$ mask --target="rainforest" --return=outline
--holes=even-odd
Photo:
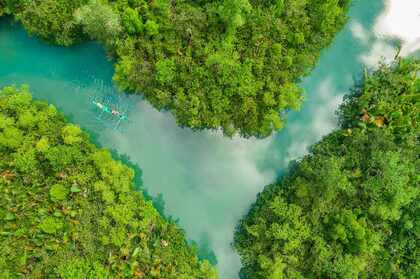
[[[420,62],[419,3],[415,0],[323,0],[213,0],[150,0],[0,0],[0,201],[0,278],[60,278],[67,279],[98,278],[273,279],[290,278],[419,278],[420,205],[419,170]]]
[[[250,278],[411,278],[420,275],[418,252],[420,231],[420,193],[418,171],[420,165],[418,144],[420,108],[419,102],[420,92],[420,61],[397,61],[390,67],[382,65],[379,70],[365,77],[363,83],[356,87],[340,108],[340,129],[326,136],[311,148],[311,152],[290,169],[290,173],[277,183],[266,187],[241,223],[236,233],[235,243],[244,263],[243,272]]]
[[[149,1],[53,0],[13,0],[4,2],[4,11],[15,16],[29,32],[49,42],[65,46],[89,39],[97,40],[103,43],[116,61],[114,79],[121,89],[142,95],[159,110],[169,110],[174,114],[178,124],[195,129],[222,129],[225,134],[231,136],[238,133],[244,136],[264,137],[283,127],[282,111],[299,108],[302,97],[301,90],[295,83],[312,69],[322,49],[330,44],[332,39],[345,23],[349,0],[305,1],[286,0],[272,1],[227,0],[219,1],[173,1],[167,0]]]
[[[30,277],[35,278],[116,278],[141,278],[148,274],[155,278],[217,278],[208,262],[199,262],[192,248],[186,244],[183,233],[172,223],[165,221],[153,206],[151,201],[146,201],[140,193],[136,192],[133,184],[134,172],[119,162],[113,160],[109,151],[97,149],[79,127],[68,123],[55,107],[39,101],[34,101],[26,88],[5,87],[0,92],[0,140],[1,196],[0,214],[1,218],[0,273],[2,278]]]

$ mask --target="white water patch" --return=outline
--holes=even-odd
[[[335,116],[335,112],[338,108],[342,101],[344,94],[340,92],[335,88],[334,83],[331,78],[327,78],[321,82],[316,92],[320,99],[324,105],[315,107],[313,110],[312,127],[312,131],[314,135],[319,138],[329,133],[337,127],[337,120]]]
[[[352,22],[351,29],[353,37],[365,45],[372,44],[370,50],[360,55],[359,59],[363,64],[369,68],[376,68],[379,62],[389,63],[393,61],[397,54],[398,49],[395,44],[395,38],[401,43],[400,57],[405,57],[419,50],[420,50],[420,0],[386,0],[384,10],[376,20],[373,26],[363,26],[358,22]]]
[[[369,43],[370,39],[370,35],[365,29],[361,23],[356,21],[354,21],[350,23],[350,29],[352,33],[353,37],[359,40],[365,45],[366,45]]]
[[[363,64],[369,68],[375,68],[377,67],[379,62],[382,62],[387,64],[391,63],[394,59],[397,53],[397,47],[393,46],[388,43],[381,40],[379,40],[375,42],[374,41],[372,49],[368,52],[360,56],[360,60]]]
[[[292,140],[282,156],[279,160],[281,166],[284,168],[288,165],[290,161],[298,160],[308,153],[308,147],[318,141],[337,127],[337,118],[335,113],[342,101],[344,94],[337,89],[331,76],[329,76],[322,80],[313,91],[312,104],[308,104],[306,107],[305,113],[312,116],[304,121],[301,120],[288,123],[287,132],[288,135]]]
[[[388,0],[386,3],[386,7],[384,12],[378,19],[374,28],[375,33],[380,36],[389,37],[394,37],[400,39],[402,43],[401,55],[406,56],[420,49],[420,0]]]
[[[260,140],[237,137],[230,139],[223,136],[221,132],[207,131],[198,131],[191,134],[191,130],[178,127],[172,115],[159,112],[146,102],[138,102],[130,117],[131,122],[125,127],[124,133],[112,131],[104,135],[101,141],[125,154],[130,154],[130,158],[142,167],[145,187],[152,196],[163,194],[166,213],[179,219],[179,224],[186,232],[188,238],[197,242],[201,245],[208,244],[217,257],[217,266],[224,278],[237,278],[237,273],[240,268],[239,256],[235,253],[231,245],[238,220],[245,214],[249,206],[255,199],[256,193],[260,192],[264,186],[275,180],[276,176],[274,170],[260,171],[256,162],[261,154],[265,154],[271,145],[272,138]]]

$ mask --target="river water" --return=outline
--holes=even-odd
[[[159,197],[165,208],[165,214],[177,220],[189,239],[199,244],[201,256],[207,258],[217,265],[222,279],[238,278],[240,263],[238,255],[233,251],[231,244],[235,227],[264,186],[272,182],[287,169],[288,164],[306,153],[308,147],[336,127],[335,111],[346,93],[359,78],[364,66],[373,67],[380,59],[388,60],[396,54],[392,41],[383,36],[375,35],[375,27],[381,14],[385,12],[385,6],[382,0],[355,0],[350,12],[350,21],[328,49],[324,50],[317,66],[311,74],[301,82],[306,92],[305,101],[300,112],[291,112],[285,129],[269,138],[262,140],[236,138],[232,139],[224,138],[220,133],[207,131],[197,132],[177,127],[173,118],[169,113],[157,111],[138,96],[124,97],[121,102],[130,102],[129,122],[122,124],[120,130],[111,129],[98,121],[89,101],[89,95],[117,94],[112,83],[113,67],[102,48],[97,43],[88,43],[68,48],[50,46],[34,38],[29,37],[20,25],[6,19],[0,20],[0,86],[28,84],[36,98],[48,100],[73,121],[91,133],[98,144],[128,156],[132,162],[141,168],[144,187],[151,196]]]

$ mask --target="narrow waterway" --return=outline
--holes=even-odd
[[[122,124],[121,129],[117,131],[106,127],[98,121],[89,101],[90,95],[116,94],[112,84],[113,66],[100,46],[92,42],[69,48],[53,47],[28,36],[21,26],[8,19],[0,20],[0,86],[28,84],[37,99],[45,99],[56,106],[73,121],[92,133],[99,144],[128,156],[132,162],[140,167],[143,173],[144,188],[154,197],[161,195],[167,214],[178,220],[179,224],[186,232],[188,238],[199,244],[201,256],[209,259],[218,266],[222,279],[237,279],[240,266],[239,258],[231,246],[235,226],[265,185],[274,181],[278,175],[287,170],[288,163],[305,154],[309,146],[336,127],[335,111],[342,99],[360,75],[364,66],[374,66],[384,55],[387,60],[396,54],[391,41],[373,34],[376,21],[384,10],[383,0],[355,0],[350,13],[350,21],[337,37],[332,46],[324,51],[317,66],[310,76],[301,81],[306,93],[306,99],[300,111],[290,113],[286,128],[279,133],[267,139],[261,140],[236,138],[232,139],[224,138],[220,133],[207,131],[197,132],[177,127],[173,118],[170,114],[157,111],[139,97],[124,97],[121,101],[131,103],[129,115],[130,121]]]

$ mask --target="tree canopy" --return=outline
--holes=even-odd
[[[239,252],[244,266],[242,271],[246,278],[260,279],[297,278],[418,278],[420,274],[419,250],[420,244],[420,232],[419,143],[419,133],[420,61],[410,60],[398,60],[391,66],[381,66],[379,70],[367,75],[361,85],[356,87],[340,109],[341,129],[330,134],[312,147],[310,153],[292,167],[290,174],[284,177],[277,183],[266,187],[238,227],[235,237],[235,247]]]
[[[0,0],[0,17],[5,13],[4,9],[4,5]]]
[[[68,45],[89,37],[103,42],[116,61],[114,80],[124,90],[144,95],[151,104],[157,108],[171,111],[179,125],[197,129],[222,129],[227,136],[239,133],[243,136],[265,137],[284,126],[285,111],[298,108],[303,96],[297,82],[312,69],[318,58],[322,49],[330,44],[334,36],[344,24],[350,0],[272,0],[268,1],[252,0],[201,0],[197,1],[187,0],[178,1],[164,0],[149,1],[143,0],[6,0],[0,0],[9,12],[15,15],[29,31],[53,43]]]
[[[194,248],[188,246],[183,232],[174,223],[164,219],[142,193],[134,190],[133,180],[134,172],[120,162],[113,160],[109,152],[95,147],[79,127],[65,121],[64,117],[52,106],[42,101],[33,101],[28,90],[6,87],[0,90],[0,278],[62,278],[66,279],[129,278],[217,279],[217,273],[209,263],[198,259]]]

